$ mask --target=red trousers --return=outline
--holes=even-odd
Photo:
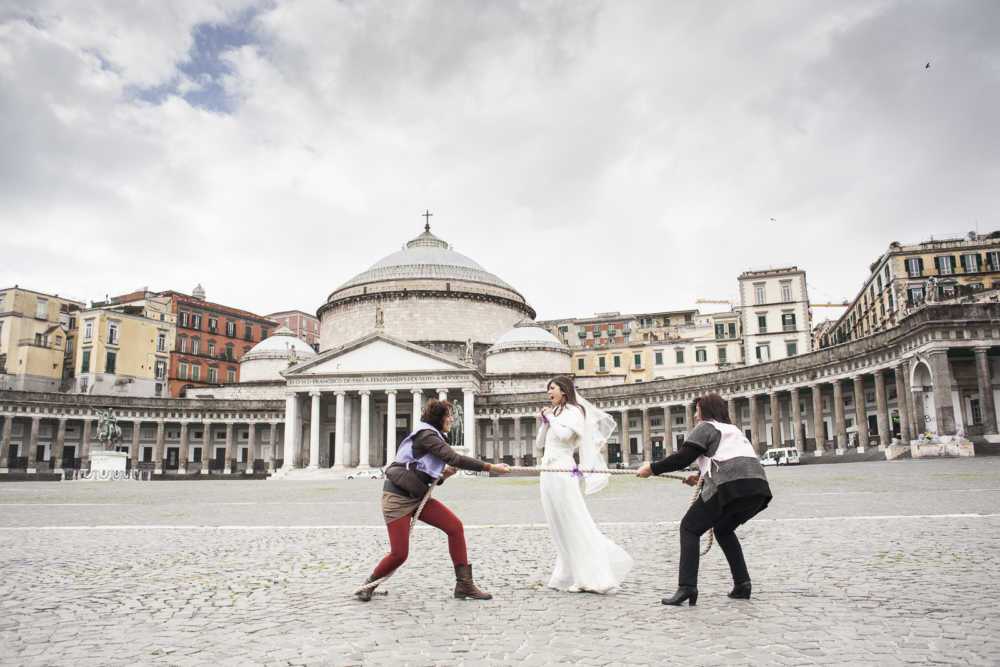
[[[447,533],[451,559],[455,565],[468,565],[468,560],[463,525],[459,519],[441,502],[431,498],[426,504],[419,517],[420,520]],[[390,544],[390,553],[383,558],[372,573],[372,579],[378,579],[392,572],[403,564],[408,556],[411,514],[393,521],[387,525]]]

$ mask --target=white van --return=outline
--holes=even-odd
[[[793,447],[791,448],[780,448],[768,449],[761,458],[761,464],[765,466],[776,465],[800,464],[800,453]]]

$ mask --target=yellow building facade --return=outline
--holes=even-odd
[[[167,396],[167,372],[170,352],[174,346],[176,328],[173,321],[154,306],[148,308],[122,309],[93,308],[80,313],[75,368],[74,392],[88,394],[140,396]]]
[[[0,291],[0,389],[31,391],[58,391],[63,388],[72,365],[73,335],[78,311],[84,303],[14,286]]]

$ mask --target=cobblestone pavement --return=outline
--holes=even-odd
[[[849,464],[770,470],[776,502],[740,531],[754,581],[753,601],[728,600],[729,576],[722,553],[715,548],[703,559],[698,607],[670,608],[658,602],[676,583],[677,525],[689,493],[676,482],[616,478],[608,491],[588,500],[606,533],[636,557],[636,569],[616,595],[565,594],[540,586],[553,561],[533,479],[455,479],[440,489],[440,497],[463,518],[478,582],[496,596],[489,602],[456,601],[451,596],[453,581],[444,535],[425,527],[415,531],[409,563],[370,604],[349,597],[384,551],[387,543],[377,510],[378,482],[346,481],[331,483],[236,482],[0,484],[0,663],[21,665],[200,664],[668,664],[881,664],[924,663],[997,664],[1000,659],[997,564],[1000,559],[1000,458],[982,460]]]

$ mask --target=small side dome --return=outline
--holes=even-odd
[[[192,296],[196,299],[203,301],[206,300],[206,294],[203,287],[199,282],[192,291]]]
[[[571,355],[570,349],[547,330],[529,323],[514,328],[503,334],[486,352],[486,370],[488,374],[505,374],[542,373],[552,375],[570,373]]]
[[[569,352],[568,347],[560,341],[551,333],[543,328],[531,325],[518,326],[503,334],[487,351],[488,355],[510,350],[538,349],[565,352]]]
[[[267,338],[259,342],[243,356],[240,362],[240,382],[248,382],[274,380],[282,380],[281,372],[290,366],[316,356],[316,352],[309,344],[295,336],[293,332],[285,326],[280,326]]]

